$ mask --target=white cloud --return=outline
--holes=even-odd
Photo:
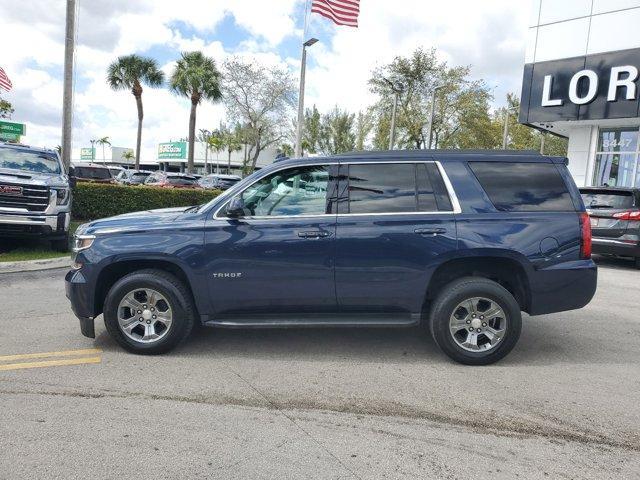
[[[117,56],[150,49],[167,52],[176,58],[181,51],[198,49],[215,58],[220,65],[230,53],[253,57],[260,63],[287,65],[296,76],[299,68],[298,48],[291,53],[291,39],[301,38],[300,25],[303,0],[182,0],[178,3],[161,0],[79,0],[79,10],[74,139],[74,147],[86,146],[89,139],[109,135],[114,145],[131,147],[135,142],[136,118],[135,102],[129,92],[112,92],[104,81],[106,68]],[[473,64],[472,76],[484,78],[490,87],[498,85],[495,91],[498,104],[507,91],[519,92],[528,12],[528,0],[451,0],[447,2],[362,0],[360,28],[335,27],[326,19],[313,14],[308,33],[322,40],[309,50],[310,65],[307,78],[307,106],[315,102],[323,110],[337,105],[352,110],[364,109],[372,100],[366,83],[374,66],[391,61],[394,55],[407,54],[418,46],[437,48],[442,58],[454,65]],[[0,64],[14,81],[14,91],[2,95],[16,106],[15,119],[29,123],[27,142],[54,147],[60,143],[64,22],[64,3],[47,0],[29,0],[16,9],[14,0],[0,0],[0,14],[4,39],[10,39],[11,48],[3,48]],[[166,90],[146,88],[144,92],[145,126],[143,133],[143,158],[154,158],[157,142],[186,136],[190,103]],[[214,128],[224,117],[223,106],[204,103],[198,108],[198,127]],[[231,18],[239,28],[232,41],[219,35],[220,23]],[[163,57],[163,70],[168,74],[174,66]],[[279,48],[286,42],[286,50]]]

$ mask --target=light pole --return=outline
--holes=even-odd
[[[90,142],[92,146],[92,161],[95,161],[95,144],[97,140],[93,139],[91,139]]]
[[[393,103],[391,121],[389,139],[389,150],[393,150],[395,143],[395,127],[396,123],[397,109],[399,97],[403,90],[403,86],[400,84],[394,84],[390,79],[384,78],[384,82],[388,83],[393,93]]]
[[[517,107],[507,107],[505,110],[504,120],[503,139],[503,150],[507,150],[508,140],[509,118],[509,112],[518,110],[517,109]]]
[[[432,144],[433,130],[433,125],[435,113],[436,94],[438,90],[444,87],[444,85],[437,85],[433,87],[432,92],[431,105],[429,119],[427,135],[426,136],[428,143],[426,147],[428,149],[430,149]]]
[[[295,157],[302,157],[302,134],[304,126],[304,98],[305,86],[306,64],[306,49],[319,41],[315,38],[310,38],[303,43],[302,50],[299,93],[298,115],[297,122]]]
[[[66,5],[65,53],[64,67],[63,98],[63,116],[62,139],[62,156],[63,164],[68,172],[71,158],[72,140],[73,95],[73,75],[74,61],[75,39],[75,26],[76,0],[67,0]]]

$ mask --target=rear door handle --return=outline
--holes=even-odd
[[[421,235],[438,235],[447,233],[445,228],[419,228],[414,230],[414,233]]]
[[[302,238],[323,238],[328,237],[332,234],[331,233],[326,231],[300,231],[302,232],[298,232],[298,236]]]

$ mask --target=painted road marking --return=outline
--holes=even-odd
[[[98,354],[102,353],[101,349],[92,348],[94,349],[67,350],[63,351],[46,352],[23,354],[0,356],[0,362],[13,361],[17,360],[41,358],[54,357],[79,356],[85,355]]]
[[[36,362],[27,362],[7,364],[0,365],[0,371],[37,368],[56,366],[76,365],[85,364],[93,364],[101,362],[101,357],[96,356],[94,357],[86,357],[44,361]]]

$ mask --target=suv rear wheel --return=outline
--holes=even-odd
[[[482,278],[468,277],[453,282],[444,287],[432,306],[430,314],[430,330],[435,342],[449,357],[458,362],[469,365],[487,365],[500,360],[510,352],[518,341],[521,330],[521,314],[519,305],[511,293],[494,281]]]
[[[104,309],[104,321],[109,334],[122,346],[131,352],[143,354],[158,354],[167,352],[186,339],[193,327],[195,316],[190,294],[182,283],[174,276],[166,272],[158,270],[142,270],[124,276],[113,285],[106,297]]]

